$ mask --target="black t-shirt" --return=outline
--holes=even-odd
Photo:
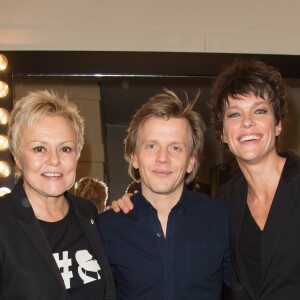
[[[101,263],[97,260],[93,250],[84,232],[71,207],[70,208],[68,214],[62,220],[55,222],[47,222],[39,220],[40,225],[44,232],[64,281],[70,299],[74,300],[105,299],[105,279],[103,270],[101,268]]]

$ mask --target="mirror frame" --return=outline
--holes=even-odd
[[[123,76],[127,75],[134,76],[183,76],[187,77],[200,76],[216,76],[222,67],[230,62],[237,57],[256,58],[265,62],[279,69],[284,78],[300,78],[300,56],[294,55],[243,54],[205,53],[151,52],[124,52],[80,51],[1,51],[8,59],[9,64],[6,72],[13,76],[16,75],[69,75],[76,76],[100,74],[106,76]]]

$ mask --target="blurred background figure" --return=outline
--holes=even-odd
[[[108,196],[108,188],[106,184],[106,183],[95,178],[89,177],[82,177],[79,181],[75,183],[74,190],[75,195],[91,200],[96,206],[98,210],[99,213],[104,211],[105,209],[106,204]]]

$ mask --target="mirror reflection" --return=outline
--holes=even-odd
[[[131,180],[127,172],[127,164],[123,157],[123,142],[131,117],[140,106],[150,97],[159,92],[164,88],[170,89],[181,95],[191,98],[196,94],[197,90],[201,89],[201,95],[196,108],[204,118],[207,126],[204,157],[197,179],[202,191],[213,195],[220,185],[228,179],[236,170],[235,162],[231,156],[215,138],[209,123],[209,112],[207,106],[210,96],[210,86],[214,77],[169,77],[165,76],[147,77],[112,76],[113,77],[98,78],[94,76],[81,77],[71,76],[58,77],[52,76],[29,76],[19,75],[14,77],[13,96],[15,102],[29,91],[46,89],[52,90],[62,96],[66,95],[72,101],[78,105],[85,119],[86,127],[86,141],[78,165],[77,180],[85,176],[95,177],[107,183],[109,190],[109,196],[108,203],[123,194]],[[282,140],[282,149],[294,148],[300,154],[300,143],[295,137],[299,136],[300,124],[298,120],[300,115],[300,104],[298,100],[300,95],[300,80],[288,80],[291,87],[289,101],[289,123]]]

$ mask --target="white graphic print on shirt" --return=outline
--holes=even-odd
[[[75,265],[79,264],[77,270],[79,276],[82,280],[84,284],[97,280],[101,279],[100,272],[101,269],[96,259],[93,259],[93,257],[88,250],[80,250],[76,252],[75,257],[76,260]],[[71,286],[71,280],[74,275],[76,276],[77,274],[73,274],[72,267],[74,264],[74,259],[69,258],[69,251],[62,251],[62,259],[59,259],[60,253],[53,253],[53,255],[59,268],[61,272],[62,277],[64,281],[66,289],[69,289]]]

